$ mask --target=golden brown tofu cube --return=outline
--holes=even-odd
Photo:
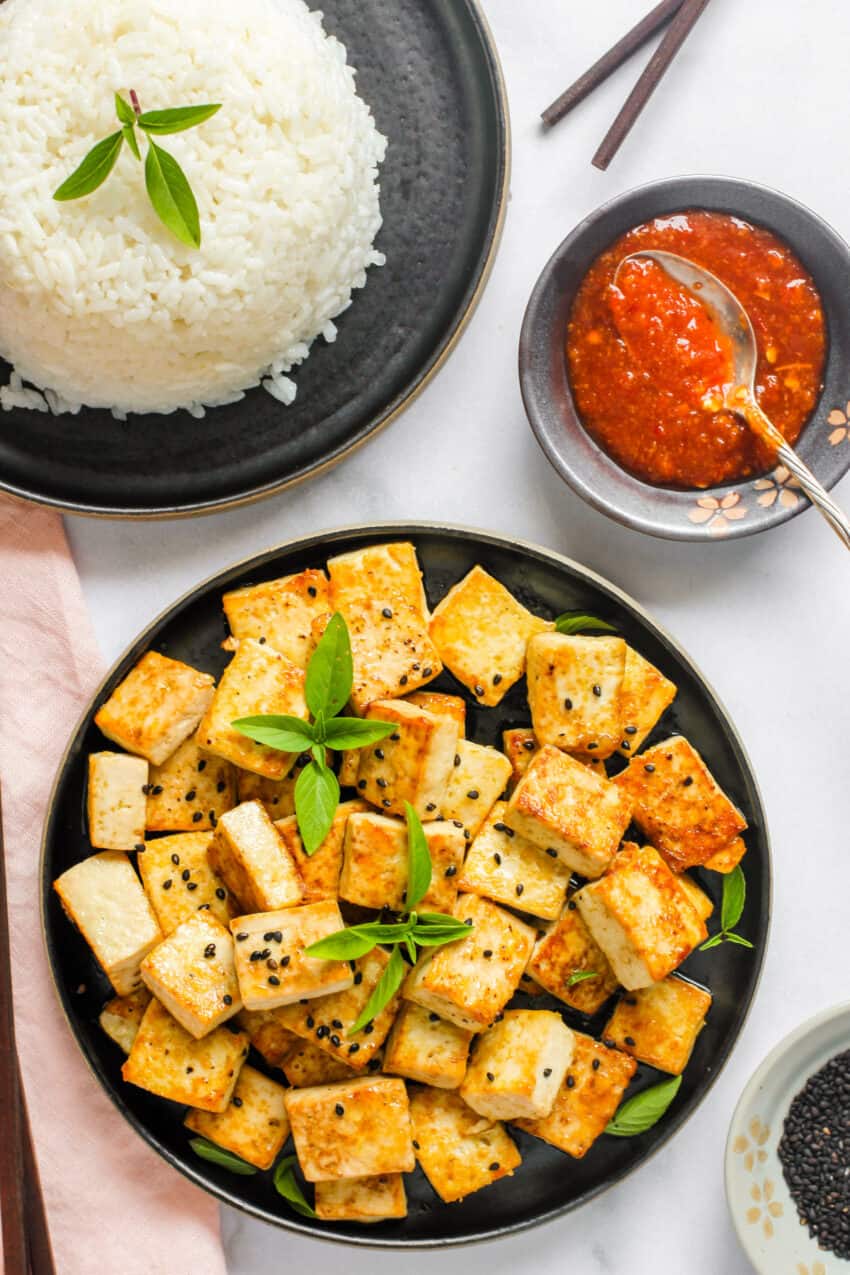
[[[621,998],[605,1028],[604,1036],[622,1050],[642,1062],[675,1075],[681,1074],[688,1062],[712,1001],[710,993],[675,974],[649,987],[632,991]]]
[[[502,731],[503,750],[511,766],[511,774],[509,782],[509,791],[511,791],[527,771],[529,765],[539,746],[532,728],[516,728]]]
[[[250,801],[259,801],[274,821],[295,814],[294,790],[301,767],[302,753],[297,759],[290,774],[281,780],[272,780],[241,769],[236,771],[238,804]]]
[[[631,647],[627,646],[621,698],[622,726],[622,736],[618,751],[627,758],[634,755],[676,696],[677,687],[646,659]]]
[[[282,1064],[282,1069],[287,1080],[294,1089],[331,1083],[341,1080],[353,1078],[357,1073],[349,1066],[328,1054],[311,1042],[300,1038],[292,1033],[296,1043]]]
[[[465,1075],[470,1045],[473,1033],[411,1002],[403,1002],[387,1040],[383,1064],[384,1071],[439,1088],[456,1089]]]
[[[140,1024],[151,998],[147,988],[143,988],[124,997],[115,997],[105,1005],[99,1016],[99,1023],[103,1031],[128,1055],[131,1048]]]
[[[297,1036],[279,1022],[277,1010],[250,1011],[243,1008],[233,1021],[248,1035],[251,1044],[271,1067],[281,1067],[293,1051],[300,1046],[301,1042]]]
[[[92,856],[69,868],[53,884],[66,914],[79,930],[119,996],[127,995],[141,987],[140,964],[145,955],[162,940],[162,934],[154,913],[128,857],[122,852],[107,851]]]
[[[258,715],[290,715],[305,719],[308,715],[304,695],[304,671],[282,654],[252,639],[241,640],[231,661],[222,675],[214,696],[198,728],[196,741],[200,747],[240,767],[272,780],[284,779],[293,766],[296,754],[285,753],[253,741],[232,726],[235,720]]]
[[[573,1055],[573,1034],[558,1014],[552,1011],[519,1009],[506,1011],[503,1017],[477,1039],[467,1071],[459,1092],[464,1101],[481,1115],[491,1119],[540,1118],[551,1110]]]
[[[343,1179],[315,1183],[315,1210],[319,1219],[333,1221],[352,1221],[366,1224],[407,1217],[406,1194],[402,1175],[397,1173],[358,1178]]]
[[[445,819],[460,821],[471,839],[477,836],[494,804],[504,791],[510,778],[511,766],[507,758],[496,749],[461,740],[457,745],[454,761],[441,805],[441,811]]]
[[[374,1059],[387,1037],[400,1003],[400,994],[394,995],[384,1008],[360,1032],[352,1033],[351,1029],[363,1011],[389,961],[389,954],[382,948],[377,948],[353,962],[352,982],[347,990],[319,997],[305,1004],[299,1003],[287,1006],[280,1011],[282,1019],[289,1028],[332,1056],[359,1071],[363,1071]]]
[[[612,970],[606,957],[588,930],[574,901],[570,900],[559,917],[537,941],[526,971],[544,989],[578,1011],[590,1015],[595,1014],[618,987],[618,981]],[[591,975],[578,981],[573,981],[578,975]]]
[[[711,899],[688,873],[683,873],[676,876],[676,881],[685,894],[694,910],[703,922],[707,921],[715,909]]]
[[[199,1110],[191,1110],[183,1123],[188,1129],[262,1170],[270,1169],[289,1135],[289,1123],[285,1107],[286,1088],[246,1064],[241,1068],[230,1104],[222,1113]]]
[[[663,978],[679,965],[707,936],[705,924],[678,883],[677,879],[654,848],[629,844],[615,859],[611,869],[604,877],[583,887],[574,897],[582,917],[597,944],[604,951],[617,978],[628,989],[644,987]]]
[[[411,1093],[410,1108],[417,1159],[430,1184],[444,1203],[452,1203],[513,1173],[521,1163],[520,1153],[501,1123],[481,1116],[466,1104],[456,1091],[427,1087]]]
[[[528,649],[528,696],[535,735],[540,745],[554,745],[568,752],[603,758],[610,756],[621,742],[622,716],[621,691],[625,668],[626,643],[618,637],[590,637],[547,633],[531,639]]]
[[[559,915],[564,904],[571,873],[565,865],[509,828],[504,821],[506,802],[497,802],[470,848],[458,882],[461,891],[480,895],[510,907],[514,907],[544,919],[554,919]]]
[[[407,1091],[403,1080],[381,1076],[287,1091],[286,1104],[299,1163],[306,1180],[315,1182],[412,1171],[415,1166]]]
[[[532,614],[496,579],[477,564],[461,581],[454,585],[434,610],[430,625],[430,632],[445,665],[482,705],[496,706],[525,672],[527,644],[532,637],[551,628],[551,623]]]
[[[219,817],[234,806],[236,799],[235,771],[231,764],[202,751],[193,738],[183,742],[162,766],[152,766],[148,777],[145,822],[147,830],[164,832],[199,831],[214,828]]]
[[[381,700],[370,705],[365,713],[366,718],[394,723],[396,727],[392,734],[375,746],[362,749],[357,784],[359,795],[384,812],[404,817],[405,802],[409,802],[421,819],[431,820],[437,817],[444,796],[459,741],[457,722],[449,716],[438,717],[403,700]]]
[[[341,788],[351,788],[356,787],[360,761],[359,748],[341,751],[338,772],[338,780]]]
[[[428,613],[421,575],[414,547],[407,542],[372,546],[340,555],[327,561],[330,580],[330,609],[341,613],[346,621],[350,637],[354,670],[354,682],[350,703],[359,715],[374,701],[410,693],[429,682],[443,670],[437,650],[428,632]]]
[[[229,931],[209,913],[198,913],[180,925],[142,960],[141,974],[145,984],[175,1019],[195,1038],[202,1038],[239,1011],[241,1003],[234,964],[234,945]]]
[[[224,924],[228,924],[233,912],[232,901],[223,881],[210,866],[207,855],[212,836],[210,832],[190,832],[155,838],[146,842],[144,852],[138,855],[138,864],[144,888],[157,916],[163,935],[168,935],[180,924],[198,912],[208,912]]]
[[[422,956],[407,978],[403,988],[404,998],[435,1012],[461,1027],[477,1032],[487,1028],[503,1009],[517,988],[531,953],[536,935],[531,927],[487,900],[470,894],[459,896],[454,911],[456,918],[470,924],[470,935]]]
[[[294,860],[280,834],[259,801],[243,803],[222,816],[208,850],[209,864],[223,879],[227,887],[246,912],[260,912],[295,906],[302,902],[304,895],[303,884]]]
[[[408,840],[406,823],[371,812],[352,814],[346,829],[343,866],[339,884],[340,898],[363,907],[379,909],[385,906],[398,911],[403,908],[408,876]],[[424,830],[432,864],[432,880],[428,891],[418,905],[420,911],[450,912],[457,896],[457,875],[463,860],[465,842],[462,829],[442,821],[424,824]]]
[[[747,847],[743,837],[737,837],[725,847],[711,855],[708,859],[704,860],[702,866],[709,870],[724,874],[731,873],[741,861],[746,853]]]
[[[541,1119],[520,1119],[515,1122],[517,1126],[577,1159],[583,1157],[613,1118],[637,1066],[632,1058],[579,1032],[575,1032],[573,1057],[550,1113]]]
[[[305,948],[343,929],[344,923],[334,900],[325,900],[314,904],[236,917],[230,924],[235,943],[236,971],[243,1003],[248,1010],[270,1010],[289,1005],[304,998],[315,998],[350,987],[353,978],[348,961],[329,960],[306,955]],[[281,1015],[280,1022],[288,1026],[286,1019]]]
[[[222,597],[223,606],[232,635],[237,640],[254,639],[281,653],[296,666],[306,669],[313,647],[311,628],[313,621],[328,610],[328,582],[323,570],[308,569],[300,573],[227,592]]]
[[[87,816],[89,838],[92,846],[100,849],[132,851],[144,841],[145,809],[145,794],[148,778],[148,763],[142,758],[126,754],[101,752],[88,755]]]
[[[633,803],[633,817],[639,828],[660,852],[675,872],[704,863],[714,854],[727,847],[747,826],[744,816],[719,787],[700,755],[683,736],[674,736],[641,753],[614,781]]]
[[[460,696],[426,690],[422,690],[406,696],[406,701],[429,712],[438,717],[450,717],[457,722],[460,739],[465,735],[466,727],[466,703]]]
[[[613,783],[601,778],[586,766],[551,746],[544,746],[534,757],[525,775],[515,788],[504,813],[504,823],[545,851],[554,850],[558,859],[571,870],[591,878],[599,876],[610,865],[630,820],[631,806],[629,799]]]
[[[227,1025],[219,1027],[201,1039],[196,1039],[182,1027],[154,997],[148,1006],[122,1071],[124,1080],[150,1092],[175,1102],[208,1111],[222,1112],[227,1108],[249,1049],[248,1035]]]
[[[95,714],[95,723],[105,736],[129,752],[139,755],[156,765],[162,764],[196,728],[213,697],[214,678],[181,662],[152,651],[146,653]]]
[[[340,803],[334,816],[330,831],[325,839],[312,855],[306,855],[294,815],[275,821],[275,825],[295,863],[302,881],[304,902],[309,903],[339,898],[339,884],[343,858],[343,843],[349,816],[353,814],[368,811],[366,802],[354,800]]]

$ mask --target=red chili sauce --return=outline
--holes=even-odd
[[[815,283],[788,247],[772,233],[726,214],[692,211],[657,218],[626,233],[595,260],[579,288],[568,323],[567,352],[574,401],[585,427],[605,451],[624,468],[649,483],[682,488],[706,488],[769,470],[774,459],[739,416],[722,409],[723,386],[731,377],[731,350],[706,308],[653,261],[627,263],[614,283],[616,269],[625,256],[647,249],[667,250],[688,258],[711,271],[734,292],[750,316],[757,342],[756,397],[788,442],[794,443],[819,399],[826,348],[825,320]]]

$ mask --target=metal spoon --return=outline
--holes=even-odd
[[[775,453],[778,460],[795,476],[804,492],[846,546],[850,550],[850,521],[758,404],[754,389],[757,358],[756,338],[748,314],[734,293],[713,274],[686,258],[666,251],[646,250],[626,256],[618,265],[614,280],[625,263],[632,260],[649,259],[655,261],[674,279],[681,284],[705,306],[720,329],[730,339],[733,361],[733,381],[724,388],[724,406],[744,419],[761,440]]]

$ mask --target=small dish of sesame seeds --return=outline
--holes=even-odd
[[[845,1003],[811,1018],[783,1039],[761,1064],[745,1088],[732,1119],[725,1154],[726,1197],[738,1238],[754,1269],[767,1275],[838,1275],[850,1267],[850,1004]]]

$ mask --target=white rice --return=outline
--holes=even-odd
[[[189,410],[235,401],[260,382],[283,404],[295,399],[295,382],[286,374],[306,357],[314,338],[336,339],[334,320],[350,303],[352,290],[365,285],[367,267],[384,263],[372,244],[381,224],[377,174],[386,149],[367,105],[359,98],[343,45],[323,32],[320,17],[299,0],[6,0],[0,6],[0,132],[3,166],[0,182],[0,355],[16,368],[9,385],[0,389],[0,407],[74,413],[82,405],[112,408],[120,420],[131,412]],[[116,129],[113,92],[136,90],[144,110],[220,101],[223,109],[201,126],[160,140],[187,172],[200,209],[201,249],[184,248],[159,222],[145,193],[143,170],[125,147],[107,182],[85,199],[57,204],[51,195],[95,143]]]

